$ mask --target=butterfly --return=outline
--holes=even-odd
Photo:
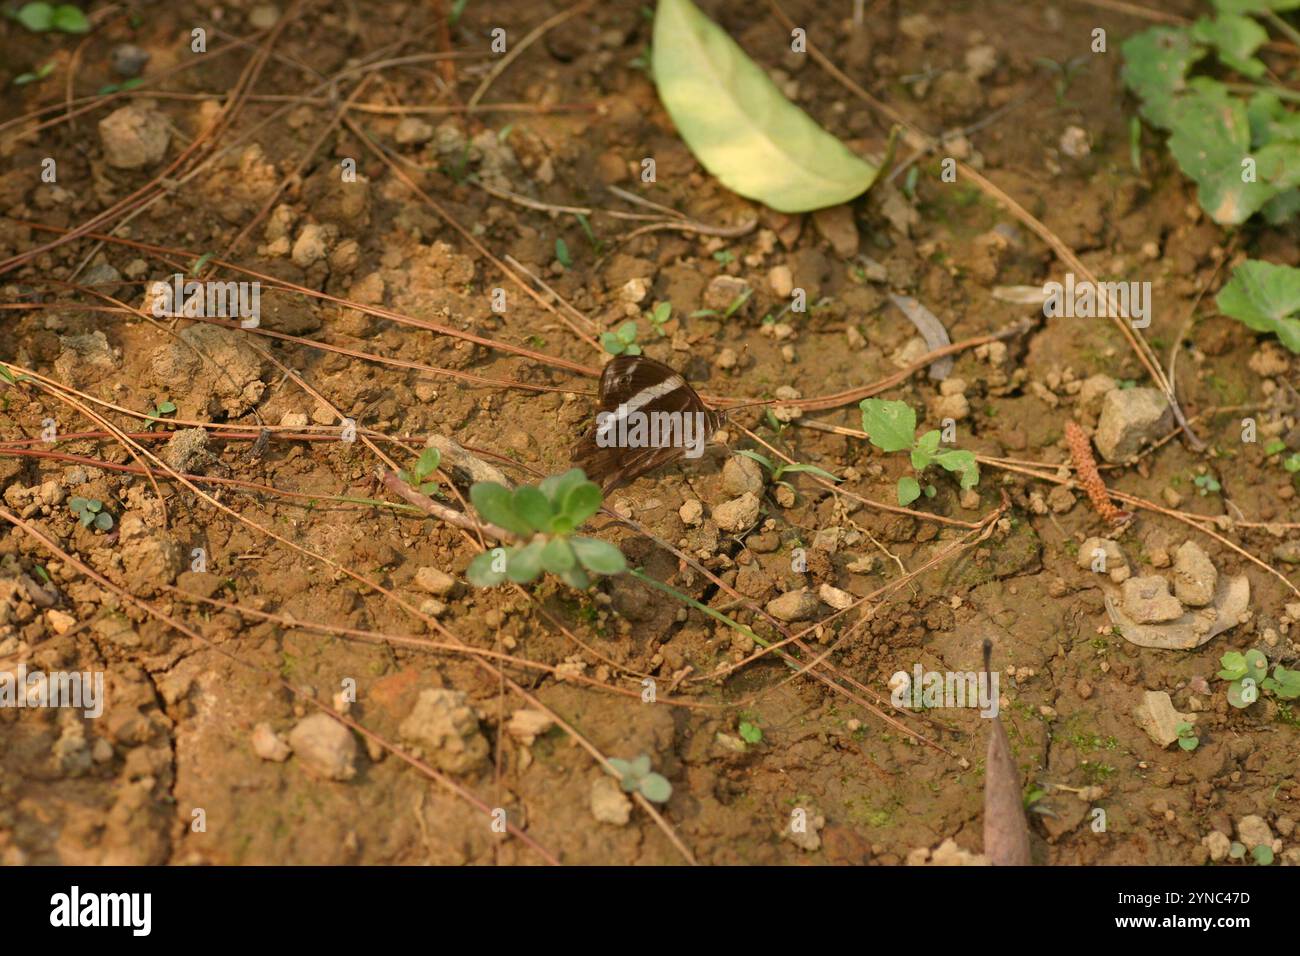
[[[594,426],[580,437],[571,457],[573,465],[583,468],[589,479],[601,485],[604,492],[679,458],[699,458],[708,439],[727,421],[725,413],[709,409],[685,378],[670,366],[642,355],[623,355],[616,356],[605,365],[600,379],[599,408]]]

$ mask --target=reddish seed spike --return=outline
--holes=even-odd
[[[1090,439],[1074,421],[1068,421],[1065,426],[1065,436],[1078,480],[1099,514],[1112,525],[1122,524],[1131,518],[1131,514],[1120,509],[1113,503],[1098,470],[1092,450]]]

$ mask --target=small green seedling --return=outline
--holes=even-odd
[[[1225,653],[1220,659],[1221,669],[1217,675],[1222,679],[1230,681],[1227,697],[1229,703],[1234,707],[1241,709],[1248,707],[1258,699],[1259,685],[1267,673],[1267,661],[1263,653],[1256,649],[1251,649],[1244,653],[1233,651]]]
[[[672,795],[672,787],[669,781],[660,774],[652,771],[650,758],[644,754],[631,761],[613,758],[608,761],[620,777],[620,785],[625,792],[640,792],[646,799],[656,803],[666,803]]]
[[[783,475],[787,473],[809,473],[817,475],[833,482],[838,482],[842,480],[825,470],[813,465],[804,463],[796,463],[776,462],[756,452],[749,450],[738,450],[736,454],[749,458],[757,462],[769,472],[772,482],[793,489],[793,485],[786,481],[781,480]]]
[[[939,450],[942,434],[936,429],[916,437],[916,414],[906,403],[871,398],[860,403],[863,429],[874,446],[885,452],[909,451],[912,466],[920,476],[929,465],[936,465],[959,476],[960,487],[964,490],[976,487],[980,477],[978,465],[973,452],[957,450]],[[921,496],[934,497],[936,490],[933,484],[922,486],[916,476],[903,476],[897,483],[897,496],[900,505],[906,506]]]
[[[54,5],[44,2],[29,2],[8,15],[33,32],[47,32],[52,30],[67,33],[79,34],[88,32],[91,26],[84,13],[77,7],[71,4]]]
[[[616,330],[602,333],[600,340],[603,348],[612,355],[640,355],[642,351],[637,341],[637,328],[635,320],[630,320],[620,325]]]
[[[664,301],[656,304],[651,312],[647,313],[647,317],[653,329],[662,337],[667,335],[665,328],[666,324],[671,320],[672,308],[671,302]]]
[[[1289,670],[1280,665],[1275,665],[1272,676],[1264,679],[1259,683],[1262,689],[1284,700],[1293,700],[1300,696],[1300,670]]]
[[[524,545],[494,548],[476,557],[467,568],[466,578],[477,587],[493,587],[507,580],[519,583],[532,581],[545,571],[556,575],[573,588],[586,589],[591,583],[590,574],[613,575],[626,571],[626,562],[620,550],[608,542],[571,534],[601,508],[604,499],[600,487],[587,479],[582,469],[575,469],[544,479],[539,485],[523,485],[513,491],[495,482],[476,482],[470,489],[471,501],[482,518],[528,541]]]
[[[1272,848],[1266,845],[1261,844],[1254,847],[1251,851],[1251,856],[1257,865],[1266,866],[1271,865],[1274,860],[1274,856]]]
[[[1206,474],[1194,476],[1193,483],[1197,488],[1199,495],[1205,496],[1211,493],[1218,493],[1221,489],[1220,483],[1212,475]]]
[[[1062,63],[1046,57],[1037,57],[1034,62],[1047,70],[1053,75],[1053,83],[1057,106],[1061,108],[1065,106],[1069,89],[1076,75],[1087,70],[1087,56],[1077,56]]]
[[[426,495],[433,495],[438,492],[439,484],[434,476],[441,463],[440,451],[435,447],[429,447],[424,450],[410,472],[403,470],[399,471],[398,477],[413,488]]]
[[[18,86],[22,86],[43,79],[51,73],[52,73],[56,66],[55,61],[49,61],[34,71],[25,72],[15,77],[12,81],[13,85]]]
[[[1287,457],[1283,462],[1283,467],[1287,472],[1292,473],[1300,472],[1300,452],[1296,452]]]
[[[74,497],[69,500],[69,508],[77,517],[83,527],[93,527],[101,531],[106,532],[112,529],[114,523],[112,516],[102,510],[103,504],[99,500],[80,497]]]
[[[716,251],[712,254],[712,258],[719,263],[725,266],[735,261],[735,255],[729,250],[725,249],[721,249]]]
[[[173,414],[177,411],[177,407],[173,401],[166,400],[155,405],[147,414],[148,422],[145,429],[152,431],[153,427],[166,415]]]
[[[1195,750],[1199,744],[1199,738],[1195,733],[1193,725],[1188,722],[1180,722],[1176,728],[1179,746],[1184,750],[1189,752]]]
[[[741,721],[738,726],[738,732],[742,740],[751,745],[755,745],[759,743],[763,740],[763,734],[761,728],[749,721]]]
[[[572,258],[566,243],[562,238],[557,238],[555,244],[555,256],[560,265],[567,269],[571,267],[573,263]]]

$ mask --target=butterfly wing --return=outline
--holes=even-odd
[[[613,358],[602,370],[600,392],[600,411],[614,413],[620,405],[633,404],[642,412],[704,413],[708,438],[721,426],[723,415],[706,408],[696,392],[677,371],[665,364],[644,356],[621,355]],[[615,446],[599,447],[596,438],[595,420],[581,436],[572,455],[573,464],[584,469],[590,480],[600,483],[606,492],[639,476],[683,456],[684,448],[675,446],[632,448]]]

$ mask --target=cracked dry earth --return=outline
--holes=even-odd
[[[857,30],[839,4],[782,4],[847,74],[930,131],[965,128],[1011,103],[1011,112],[953,144],[1100,273],[1152,282],[1156,308],[1146,336],[1161,357],[1176,351],[1179,395],[1208,451],[1195,453],[1152,400],[1140,363],[1109,321],[1051,319],[994,291],[1059,279],[1063,268],[1025,227],[968,183],[943,183],[937,157],[921,157],[913,191],[901,176],[851,205],[806,217],[779,217],[725,191],[693,161],[637,63],[651,32],[637,2],[608,2],[548,32],[492,80],[485,112],[399,113],[395,107],[465,103],[493,67],[486,37],[498,23],[522,37],[559,6],[471,0],[450,39],[461,60],[376,67],[347,124],[330,126],[359,75],[340,77],[337,101],[308,90],[353,65],[435,50],[433,5],[312,3],[283,30],[254,90],[310,99],[245,101],[203,174],[175,184],[109,241],[70,240],[4,273],[0,358],[43,378],[3,388],[0,469],[7,523],[0,537],[0,670],[103,672],[105,711],[0,708],[0,862],[27,863],[678,863],[889,864],[979,862],[986,724],[974,711],[894,712],[887,700],[895,671],[978,671],[983,640],[993,641],[1004,722],[1029,803],[1036,863],[1221,863],[1230,839],[1270,844],[1280,863],[1300,863],[1297,713],[1273,697],[1236,710],[1216,675],[1223,652],[1259,647],[1271,663],[1295,666],[1300,626],[1296,482],[1262,451],[1272,437],[1300,449],[1298,360],[1214,310],[1227,241],[1159,150],[1131,166],[1117,53],[1093,58],[1059,103],[1034,59],[1075,57],[1098,24],[1117,40],[1147,24],[1082,3],[879,4]],[[470,475],[529,481],[565,469],[575,435],[590,419],[600,353],[502,274],[485,252],[517,262],[604,330],[670,300],[674,315],[661,338],[641,320],[645,352],[682,370],[705,395],[779,399],[780,429],[751,408],[736,423],[843,480],[833,492],[807,474],[787,473],[793,492],[729,449],[760,447],[738,427],[699,461],[666,467],[614,492],[588,531],[620,546],[631,565],[772,640],[803,632],[802,663],[834,650],[799,676],[739,631],[624,574],[578,593],[549,578],[527,589],[473,590],[463,578],[478,541],[432,518],[345,499],[385,499],[375,448],[407,467],[432,435],[464,446],[442,478],[447,505],[460,509]],[[130,42],[151,54],[143,76],[180,71],[69,122],[0,132],[0,260],[32,251],[145,185],[201,131],[253,53],[241,48],[195,63],[176,39],[209,14],[182,2],[98,26],[81,58],[75,89],[87,96],[111,80],[114,47]],[[920,370],[883,394],[916,408],[922,429],[954,419],[958,446],[1045,477],[986,462],[971,493],[943,474],[913,515],[884,509],[907,462],[814,424],[861,428],[855,405],[795,413],[810,400],[882,380],[927,352],[890,292],[914,297],[941,319],[954,343],[1032,319],[1029,332],[961,352],[942,382]],[[883,153],[889,125],[802,56],[764,6],[727,0],[702,5],[823,125],[863,155]],[[261,333],[187,320],[154,324],[91,293],[93,287],[137,309],[148,286],[209,253],[263,276]],[[1073,420],[1099,448],[1105,485],[1187,517],[1144,510],[1115,532],[1073,485],[1064,426]],[[62,99],[50,86],[12,87],[10,65],[57,54],[62,40],[0,24],[6,120]],[[574,734],[607,757],[647,756],[674,787],[659,824],[618,790]],[[737,236],[659,229],[628,238],[640,211],[606,187],[627,189]],[[158,474],[159,495],[106,425],[127,430],[190,483]],[[220,28],[242,38],[276,21],[277,8],[230,0]],[[1216,587],[1244,577],[1247,606],[1210,638]],[[1149,639],[1185,617],[1184,648],[1135,644],[1107,600]],[[1297,235],[1277,230],[1250,237],[1274,261],[1297,261]],[[96,499],[115,520],[110,532],[78,524],[70,499]],[[1193,722],[1201,743],[1188,753],[1167,739],[1172,715]],[[446,636],[504,661],[524,696]],[[317,704],[344,709],[369,737],[320,715]],[[807,290],[807,314],[781,312],[794,287]],[[536,844],[493,830],[496,808]],[[414,184],[483,245],[479,249],[410,187]],[[340,414],[375,444],[339,441]],[[27,174],[58,155],[57,185]],[[416,755],[458,793],[388,750]],[[536,204],[591,208],[584,223]],[[1241,442],[1243,414],[1257,420],[1260,442]],[[639,181],[641,158],[656,158],[657,183]],[[169,400],[168,424],[143,419]],[[41,443],[48,418],[62,440]]]

